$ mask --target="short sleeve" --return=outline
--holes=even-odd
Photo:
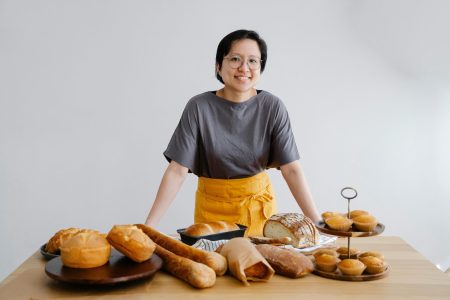
[[[182,165],[188,168],[191,172],[196,173],[199,159],[198,142],[199,131],[198,120],[198,112],[195,104],[192,100],[187,103],[180,120],[166,149],[163,154],[169,162],[173,160]]]
[[[283,165],[294,161],[299,159],[300,157],[292,130],[288,113],[287,109],[281,101],[278,101],[278,104],[275,110],[273,128],[271,136],[271,142],[269,158],[268,164],[268,168],[277,168]]]

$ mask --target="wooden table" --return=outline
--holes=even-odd
[[[390,237],[378,236],[367,238],[352,238],[352,246],[362,250],[374,250],[382,252],[391,267],[391,272],[387,277],[376,281],[354,282],[331,280],[311,274],[303,278],[297,279],[291,279],[275,275],[270,281],[265,283],[251,282],[251,286],[247,287],[232,277],[228,276],[219,277],[214,287],[202,290],[198,290],[179,280],[161,271],[155,274],[152,279],[147,279],[137,282],[113,286],[99,287],[79,286],[60,283],[48,277],[44,272],[45,261],[37,251],[0,284],[0,299],[133,299],[175,299],[179,300],[198,299],[269,299],[273,300],[300,299],[395,299],[403,298],[412,299],[450,299],[450,278],[438,269],[399,237]],[[339,239],[338,244],[345,246],[347,239]]]

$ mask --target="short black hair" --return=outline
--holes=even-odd
[[[264,71],[267,60],[267,46],[265,41],[261,38],[257,32],[251,30],[247,30],[241,29],[230,33],[223,38],[220,42],[217,48],[216,58],[215,73],[217,79],[222,83],[224,83],[221,76],[219,74],[216,66],[218,65],[220,70],[222,66],[223,58],[228,54],[231,49],[233,42],[244,39],[250,39],[256,41],[259,47],[261,54],[261,73]]]

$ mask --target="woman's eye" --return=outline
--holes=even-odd
[[[241,61],[240,57],[231,57],[230,61],[231,60],[233,62],[240,62]]]

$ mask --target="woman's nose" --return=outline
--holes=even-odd
[[[240,66],[239,65],[239,70],[245,71],[250,70],[248,63],[246,60],[243,60]]]

